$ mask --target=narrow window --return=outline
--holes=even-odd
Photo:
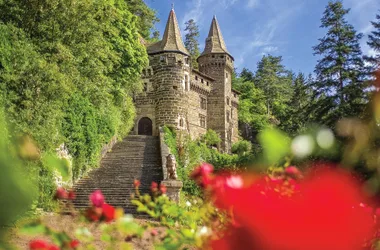
[[[207,102],[206,98],[202,97],[200,97],[200,99],[201,109],[202,109],[206,110],[207,108]]]
[[[198,76],[195,76],[195,80],[198,80]]]
[[[200,125],[202,128],[206,128],[206,117],[202,115],[198,116],[200,117]]]
[[[226,114],[227,122],[230,122],[230,113],[228,110]]]
[[[231,98],[227,97],[227,105],[230,105],[230,99]]]
[[[204,83],[204,81],[205,80],[201,79],[201,83]]]
[[[184,125],[184,122],[182,118],[180,118],[179,125],[181,127],[185,126]]]

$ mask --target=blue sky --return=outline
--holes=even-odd
[[[200,31],[200,41],[201,51],[204,47],[204,41],[207,36],[213,15],[217,16],[228,49],[235,58],[235,65],[240,71],[244,66],[255,71],[257,63],[264,54],[281,55],[286,67],[296,72],[312,73],[318,57],[313,56],[312,48],[325,33],[325,29],[319,28],[320,20],[329,0],[170,0],[146,0],[147,5],[156,10],[161,22],[156,24],[156,28],[163,34],[166,21],[173,2],[175,9],[183,37],[184,37],[184,23],[192,18],[198,23]],[[352,9],[347,17],[348,22],[354,26],[357,31],[364,33],[365,37],[361,41],[362,49],[365,54],[373,54],[366,45],[367,35],[372,29],[371,22],[380,8],[380,0],[343,0],[344,7]]]

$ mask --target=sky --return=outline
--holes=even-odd
[[[320,20],[329,0],[145,0],[146,4],[157,11],[160,22],[155,25],[162,37],[170,10],[173,3],[183,38],[186,20],[193,19],[197,22],[200,32],[199,42],[201,51],[203,50],[206,38],[214,15],[217,17],[227,48],[235,59],[235,66],[239,71],[245,67],[255,72],[257,64],[264,55],[269,54],[276,56],[282,56],[284,65],[295,72],[302,72],[306,74],[312,73],[319,57],[313,55],[312,47],[318,44],[318,39],[325,35],[326,30],[319,27],[321,23]],[[361,45],[364,54],[373,54],[366,44],[367,38],[373,27],[369,22],[375,20],[376,14],[380,14],[380,0],[343,0],[344,7],[352,9],[347,16],[347,20],[359,32],[364,34]]]

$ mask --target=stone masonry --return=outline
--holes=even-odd
[[[192,68],[190,64],[190,56],[182,41],[177,19],[173,8],[169,15],[164,35],[162,41],[146,46],[149,57],[149,65],[143,72],[144,92],[135,97],[137,115],[133,134],[140,135],[149,135],[158,136],[160,126],[171,125],[190,134],[192,138],[196,138],[206,133],[207,129],[212,129],[220,134],[222,141],[220,149],[225,152],[230,152],[232,143],[238,141],[238,93],[231,88],[231,78],[234,67],[234,59],[228,51],[221,33],[216,17],[213,18],[204,51],[197,60],[199,64],[199,71]]]

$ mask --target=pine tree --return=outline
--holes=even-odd
[[[377,55],[370,56],[366,56],[365,59],[372,65],[371,69],[372,73],[375,70],[380,68],[380,14],[376,14],[376,21],[372,21],[371,23],[375,29],[375,30],[371,32],[368,36],[369,41],[367,43],[370,47],[376,54]]]
[[[357,116],[362,112],[366,99],[364,80],[364,75],[362,54],[359,42],[363,34],[358,34],[355,30],[353,26],[347,23],[345,16],[349,13],[349,9],[344,9],[341,1],[335,1],[329,2],[321,20],[322,23],[320,27],[327,29],[327,33],[323,38],[319,39],[320,43],[314,47],[314,55],[318,55],[322,57],[318,62],[315,71],[317,78],[314,85],[315,89],[315,96],[318,100],[314,110],[319,123],[321,121],[331,126],[340,118],[344,116]]]
[[[310,86],[312,79],[310,75],[307,79],[303,73],[299,73],[294,79],[292,85],[293,90],[293,94],[291,99],[288,104],[289,111],[287,114],[287,119],[285,119],[283,127],[284,127],[286,132],[291,134],[295,134],[304,128],[305,128],[309,119],[309,114],[307,111],[307,107],[311,104],[312,96],[312,90]]]
[[[196,59],[198,58],[200,54],[198,38],[199,38],[199,30],[198,26],[194,20],[192,19],[191,19],[185,23],[186,26],[185,31],[187,32],[185,36],[185,46],[189,52],[191,56],[192,67],[196,69],[198,68],[198,64]]]
[[[292,73],[286,69],[282,64],[282,57],[276,57],[269,55],[263,57],[261,61],[259,62],[254,81],[257,87],[263,91],[266,97],[267,114],[270,119],[272,123],[279,124],[283,119],[286,115],[287,109],[287,103],[292,96],[292,91],[291,87],[292,79]]]

